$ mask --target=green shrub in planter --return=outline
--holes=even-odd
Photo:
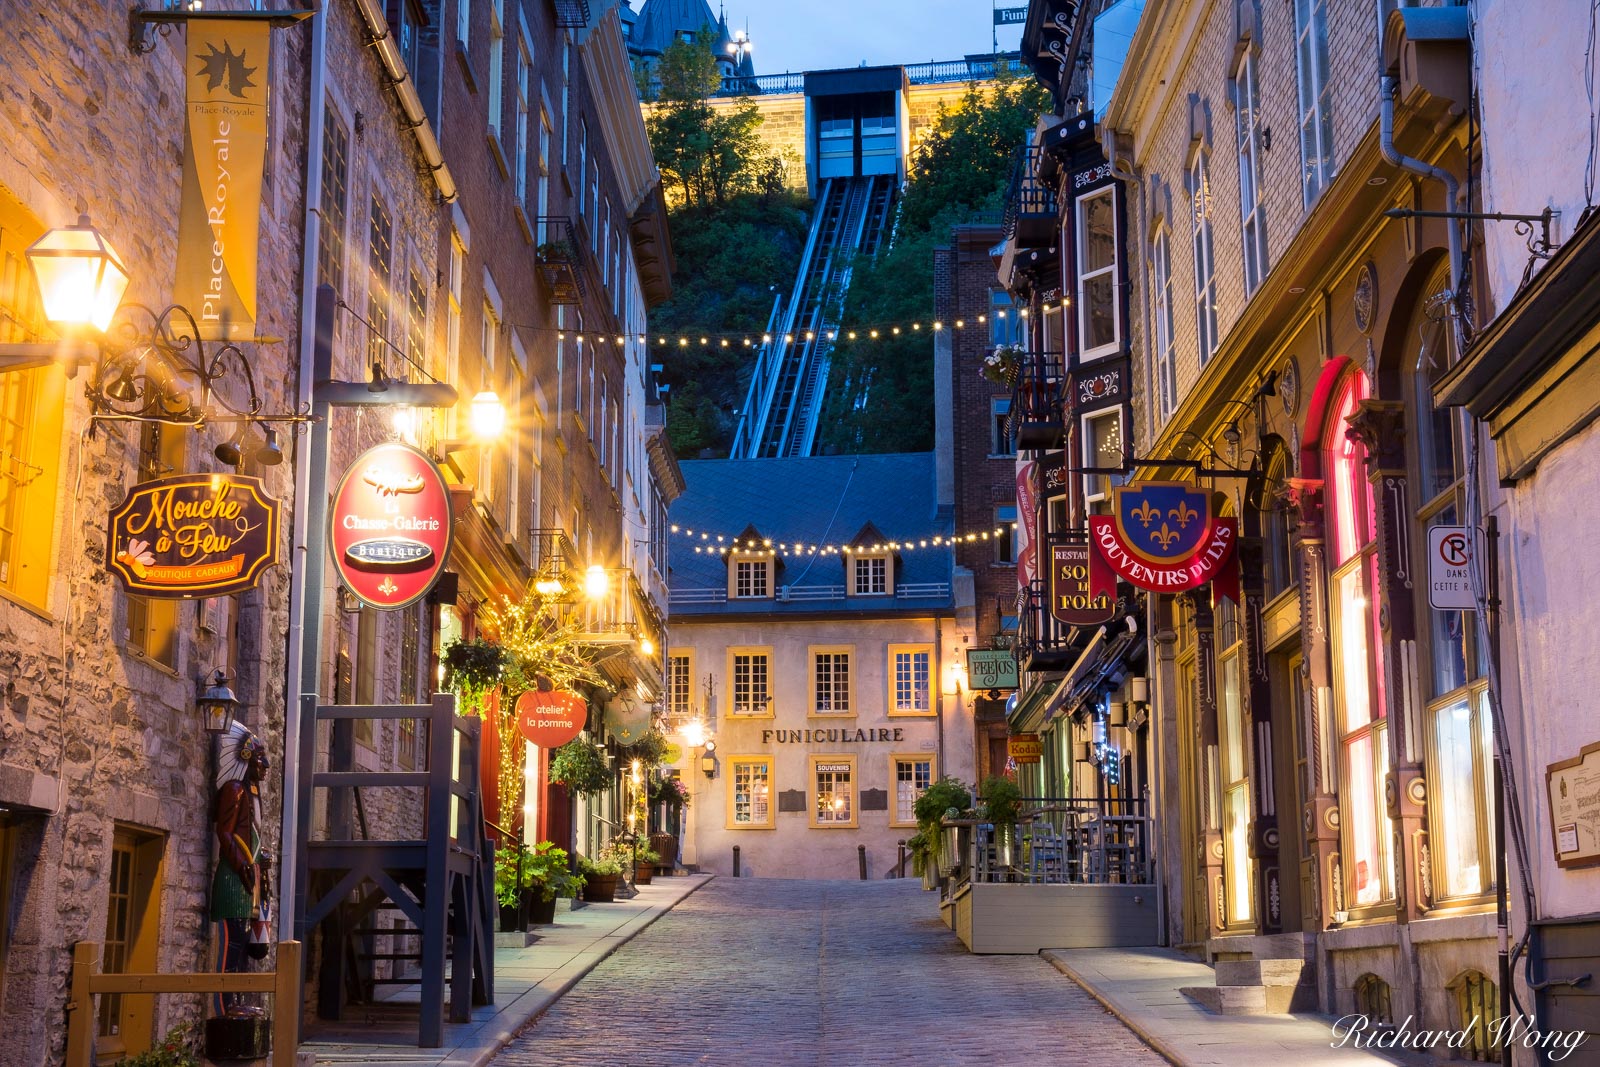
[[[551,781],[566,785],[571,792],[577,795],[588,795],[603,792],[615,782],[615,775],[598,746],[580,736],[555,750],[551,759],[549,775]]]

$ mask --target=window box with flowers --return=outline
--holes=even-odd
[[[1013,344],[995,346],[984,358],[980,369],[981,377],[994,384],[1010,387],[1015,383],[1020,369],[1024,353],[1021,345]]]

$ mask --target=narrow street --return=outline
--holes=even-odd
[[[701,1064],[958,1065],[1026,1062],[1045,1055],[1051,1064],[1159,1064],[1164,1062],[1077,986],[1037,956],[971,956],[938,920],[933,898],[911,881],[840,882],[718,878],[686,900],[596,968],[534,1025],[522,1032],[493,1062],[508,1067],[580,1064],[678,1065]]]

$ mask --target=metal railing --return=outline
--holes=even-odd
[[[1028,72],[1018,57],[1006,56],[997,58],[963,59],[908,65],[903,68],[909,84],[916,85],[985,80],[995,77],[1001,72],[1019,76]],[[805,73],[783,73],[749,76],[731,76],[723,78],[717,96],[766,95],[804,92]]]
[[[994,823],[973,819],[944,821],[943,858],[955,858],[955,881],[1101,885],[1114,884],[1148,884],[1151,880],[1151,821],[1143,798],[1069,799],[1023,798],[1019,820],[1004,834]]]
[[[662,644],[664,626],[660,612],[633,571],[626,568],[610,568],[606,571],[608,580],[606,592],[600,597],[585,596],[576,608],[583,632],[590,643],[604,643],[609,640],[618,643],[647,638],[659,648]]]
[[[1020,146],[1015,152],[1009,182],[1002,222],[1003,231],[1007,239],[1019,238],[1019,222],[1038,222],[1037,226],[1024,227],[1019,243],[1033,240],[1042,235],[1053,237],[1057,219],[1057,201],[1054,189],[1040,177],[1040,165],[1043,159],[1043,150],[1039,147]]]
[[[1021,357],[1013,383],[1013,395],[1008,425],[1014,445],[1019,449],[1046,449],[1060,447],[1065,431],[1063,398],[1066,385],[1063,352],[1030,352]]]
[[[1036,578],[1022,592],[1016,644],[1017,656],[1021,670],[1062,669],[1075,646],[1073,639],[1076,627],[1061,622],[1050,612],[1046,579]],[[1044,539],[1042,559],[1049,560],[1052,544],[1061,539],[1057,534]]]
[[[808,602],[846,599],[847,587],[843,585],[804,585],[781,587],[774,599],[780,602]],[[675,587],[669,591],[669,605],[680,606],[721,604],[729,601],[726,587]],[[942,598],[950,595],[952,585],[948,582],[922,582],[918,583],[899,583],[894,590],[894,599],[913,599]],[[878,596],[862,596],[863,600],[882,599]],[[767,598],[750,598],[754,601]]]

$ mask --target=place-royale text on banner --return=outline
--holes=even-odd
[[[1148,482],[1114,489],[1113,515],[1089,517],[1090,539],[1094,550],[1117,575],[1139,588],[1159,592],[1182,592],[1221,579],[1218,592],[1238,598],[1230,587],[1238,523],[1232,518],[1212,518],[1209,493],[1180,483]]]
[[[186,128],[174,302],[192,310],[202,340],[253,340],[257,302],[258,242],[267,129],[270,23],[252,19],[190,19],[186,26]]]

